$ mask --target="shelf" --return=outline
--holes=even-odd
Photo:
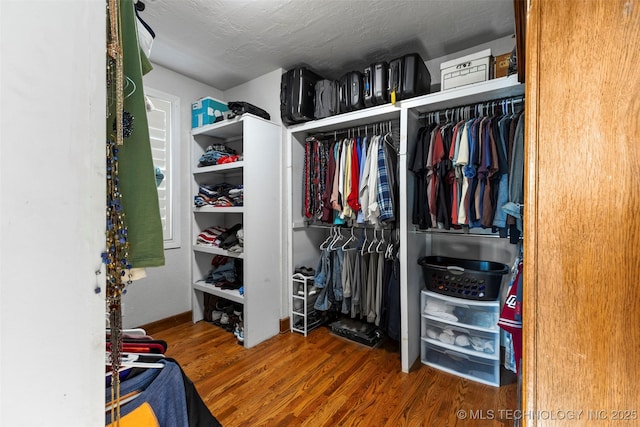
[[[407,108],[422,113],[477,103],[482,103],[504,98],[518,96],[524,94],[524,85],[518,82],[517,75],[514,75],[463,86],[443,91],[437,92],[401,101],[402,108]]]
[[[227,139],[231,137],[242,135],[243,131],[242,117],[235,117],[237,118],[224,120],[220,122],[196,128],[191,131],[192,136],[206,135],[221,139]]]
[[[208,254],[228,256],[228,257],[233,258],[244,259],[244,253],[238,253],[232,252],[216,247],[211,247],[200,245],[194,244],[192,249],[197,252],[208,253]]]
[[[197,175],[207,173],[219,173],[226,172],[224,173],[236,172],[241,173],[241,170],[244,166],[244,161],[240,160],[235,162],[218,165],[207,166],[203,167],[195,167],[192,174]]]
[[[400,110],[399,105],[385,104],[386,105],[377,106],[337,115],[321,119],[290,126],[287,131],[294,133],[312,131],[317,132],[326,132],[344,128],[345,126],[352,127],[391,120],[399,119],[400,115]]]
[[[193,136],[205,135],[214,137],[220,139],[226,139],[234,137],[242,136],[244,129],[243,122],[245,118],[255,119],[266,123],[273,124],[273,122],[251,114],[246,113],[241,116],[237,116],[231,119],[226,119],[220,122],[192,129],[191,134]]]
[[[193,210],[194,213],[222,213],[226,214],[231,213],[244,213],[244,207],[242,206],[227,207],[209,206],[203,206],[201,207],[194,207]]]
[[[218,288],[211,284],[206,283],[205,281],[200,280],[193,283],[193,288],[200,291],[223,298],[237,303],[244,304],[244,296],[240,294],[238,290],[225,290]]]

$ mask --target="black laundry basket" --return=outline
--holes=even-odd
[[[426,256],[418,259],[418,264],[422,267],[425,284],[427,289],[434,292],[450,296],[467,299],[492,301],[498,299],[503,275],[509,271],[509,267],[502,263],[487,261],[462,259],[439,256]]]

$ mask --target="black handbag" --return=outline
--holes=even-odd
[[[264,110],[254,105],[247,102],[237,101],[228,102],[228,107],[231,112],[230,118],[237,116],[240,116],[246,113],[252,114],[267,120],[270,120],[270,115]]]

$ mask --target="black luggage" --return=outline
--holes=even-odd
[[[239,101],[232,101],[228,103],[228,107],[231,112],[229,116],[231,118],[234,116],[241,115],[245,113],[252,114],[270,121],[270,115],[264,110],[254,105],[247,102]]]
[[[424,62],[419,54],[414,53],[392,60],[389,64],[389,83],[388,88],[390,97],[392,102],[430,93],[431,79],[430,74]]]
[[[338,81],[323,79],[325,80],[319,80],[315,85],[315,111],[314,115],[316,119],[324,118],[335,115],[339,113],[338,98]]]
[[[336,335],[364,345],[370,347],[374,347],[379,344],[383,337],[383,333],[374,325],[366,322],[348,318],[343,318],[333,322],[329,325],[331,328],[331,332]]]
[[[366,67],[363,73],[363,95],[365,107],[369,107],[384,104],[389,102],[388,91],[389,65],[387,62],[379,62]]]
[[[292,124],[306,122],[314,119],[315,107],[315,86],[316,82],[322,79],[319,75],[308,69],[303,67],[299,67],[288,71],[282,75],[281,83],[280,106],[282,122],[287,126]]]
[[[404,61],[404,72],[402,86],[402,99],[406,99],[430,93],[431,79],[430,73],[420,55],[415,53],[406,55],[403,57]]]
[[[340,113],[358,110],[359,109],[364,108],[363,89],[363,77],[361,72],[357,71],[352,71],[343,75],[340,80],[339,89],[339,105]]]

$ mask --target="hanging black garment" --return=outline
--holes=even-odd
[[[414,193],[414,203],[413,208],[412,223],[420,229],[427,229],[433,226],[429,213],[427,198],[427,186],[426,177],[427,171],[426,166],[429,150],[431,137],[431,133],[437,125],[434,122],[418,130],[411,170],[415,174]]]
[[[452,185],[455,179],[452,163],[448,155],[451,147],[453,128],[452,123],[441,128],[440,130],[443,144],[444,152],[443,158],[439,160],[436,171],[438,179],[437,198],[437,222],[443,224],[444,229],[449,230],[451,227],[451,203]]]
[[[399,279],[400,269],[399,260],[398,256],[395,256],[392,262],[391,272],[387,286],[387,295],[386,299],[387,313],[387,326],[386,330],[388,336],[396,341],[400,341],[401,332],[400,297],[400,283]]]

